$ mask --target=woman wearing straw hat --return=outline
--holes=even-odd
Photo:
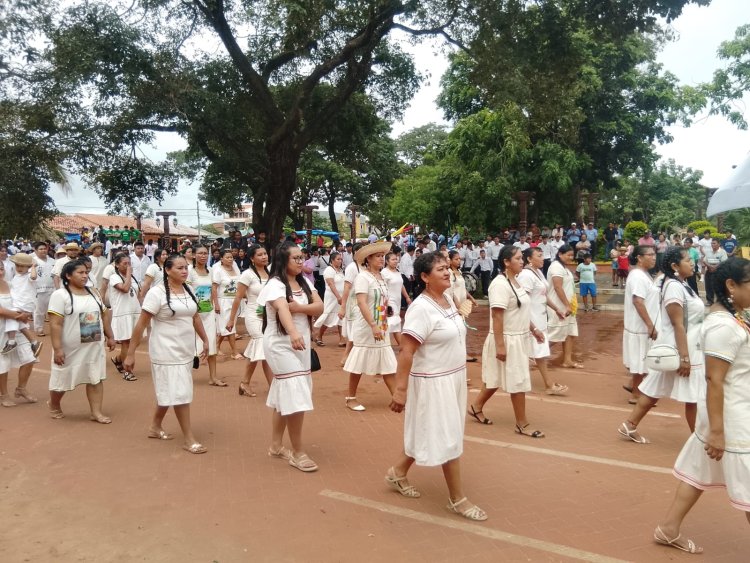
[[[365,407],[357,401],[356,392],[362,374],[381,375],[392,395],[396,365],[395,355],[387,337],[387,324],[388,312],[395,313],[395,308],[388,304],[389,293],[387,284],[381,274],[385,253],[391,251],[391,242],[384,241],[366,245],[359,249],[354,257],[361,269],[354,282],[352,289],[355,294],[359,314],[351,325],[353,347],[347,358],[343,370],[350,373],[346,406],[353,411],[364,411]]]

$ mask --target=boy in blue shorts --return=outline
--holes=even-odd
[[[580,293],[584,306],[584,311],[589,311],[598,312],[599,309],[596,303],[597,290],[596,286],[595,275],[597,270],[596,266],[592,261],[592,257],[590,252],[583,256],[584,261],[577,266],[576,270],[579,280]],[[589,310],[588,301],[589,294],[592,299],[592,308]]]

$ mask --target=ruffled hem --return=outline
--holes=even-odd
[[[397,364],[394,352],[390,346],[365,347],[354,345],[344,365],[343,370],[350,373],[369,375],[381,375],[394,374],[396,371]]]
[[[318,317],[316,321],[313,326],[316,328],[323,326],[330,328],[337,326],[343,322],[339,319],[337,311]]]
[[[263,338],[251,338],[243,354],[245,358],[253,362],[260,361],[264,361],[266,358],[265,353],[263,347]]]
[[[295,377],[283,378],[274,378],[270,387],[267,398],[266,405],[274,409],[283,416],[291,415],[298,412],[313,411],[312,392],[312,378],[310,374]]]

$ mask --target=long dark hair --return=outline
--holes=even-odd
[[[80,267],[86,267],[86,262],[81,259],[76,259],[68,262],[62,268],[60,276],[63,287],[69,295],[71,303],[71,310],[69,314],[73,314],[74,310],[73,299],[73,295],[69,288],[69,278],[76,269]],[[90,288],[84,285],[84,288],[97,304],[101,312],[104,310],[104,305],[93,293]]]
[[[572,246],[566,243],[565,242],[558,250],[556,254],[555,259],[556,260],[562,264],[561,255],[573,251],[573,250]]]
[[[253,258],[257,251],[261,249],[266,249],[261,245],[257,244],[253,244],[247,248],[246,252],[246,256],[249,260],[249,267],[255,274],[260,280],[261,278],[253,262]],[[264,266],[264,271],[268,277],[270,276],[268,266]]]
[[[512,290],[516,300],[518,309],[522,304],[513,284],[508,277],[506,273],[507,267],[505,263],[506,260],[511,260],[516,253],[521,251],[519,248],[511,245],[505,245],[502,249],[499,256],[498,265],[499,268]]]
[[[186,260],[182,254],[170,254],[164,263],[163,272],[163,283],[166,295],[166,299],[168,307],[172,312],[172,316],[174,316],[175,312],[171,305],[170,296],[170,290],[168,280],[168,275],[167,271],[172,269],[176,260],[181,259]],[[183,281],[182,286],[184,290],[190,297],[198,308],[198,303],[196,298],[187,284]]]
[[[277,278],[284,284],[287,302],[291,302],[293,298],[293,293],[288,280],[287,268],[290,258],[290,250],[299,246],[291,241],[285,241],[276,247],[273,258],[269,275],[273,278]],[[312,292],[305,277],[301,272],[295,277],[295,279],[303,291],[309,303],[312,303]],[[267,323],[267,313],[264,307],[263,320],[263,330],[265,330]],[[286,334],[286,331],[281,323],[278,323],[280,334]]]
[[[750,282],[750,261],[740,257],[732,257],[720,264],[710,280],[714,287],[714,291],[718,302],[729,312],[735,316],[737,313],[726,286],[727,280],[732,280],[737,284]]]
[[[680,263],[687,254],[687,250],[684,247],[672,246],[665,251],[660,267],[665,276],[662,280],[661,287],[664,288],[665,284],[668,279],[674,280],[680,283],[688,292],[693,297],[695,294],[692,288],[683,280],[677,279],[676,274],[672,266]]]
[[[160,246],[158,246],[154,254],[154,261],[153,263],[157,265],[161,271],[163,269],[163,265],[158,262],[159,258],[162,254],[164,251],[168,252],[168,249]]]

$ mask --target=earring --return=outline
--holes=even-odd
[[[727,301],[729,304],[733,304],[733,294],[729,293],[731,294],[727,297]]]

